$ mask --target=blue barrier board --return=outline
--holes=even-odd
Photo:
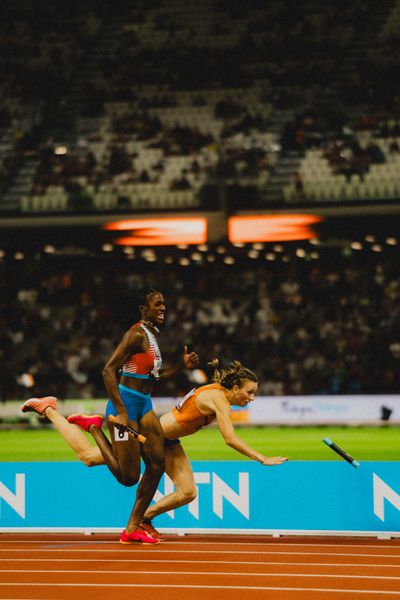
[[[192,461],[198,492],[198,498],[188,505],[158,517],[156,523],[159,528],[190,530],[215,529],[220,530],[267,531],[400,532],[400,462],[363,462],[357,470],[343,461],[292,461],[276,467],[265,467],[251,461]],[[0,463],[0,529],[55,528],[89,529],[124,528],[134,501],[136,487],[126,488],[119,484],[105,467],[88,468],[77,462],[60,462],[28,463]],[[171,479],[162,477],[155,500],[173,490]]]

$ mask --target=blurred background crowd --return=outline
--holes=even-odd
[[[125,330],[138,319],[138,298],[143,286],[161,288],[167,303],[167,320],[159,339],[166,366],[180,360],[185,345],[199,353],[201,362],[199,371],[182,373],[180,377],[156,389],[156,396],[180,396],[211,374],[206,363],[217,356],[225,367],[235,358],[258,373],[260,382],[259,393],[263,395],[398,393],[400,388],[400,293],[399,260],[397,248],[378,254],[366,250],[346,256],[335,252],[322,257],[313,251],[290,255],[280,244],[268,252],[250,250],[251,259],[243,249],[236,249],[236,256],[228,246],[221,255],[210,252],[190,265],[166,255],[151,263],[139,258],[135,261],[110,257],[84,258],[66,260],[55,257],[9,265],[2,264],[0,393],[3,400],[49,394],[67,398],[104,398],[102,369]]]

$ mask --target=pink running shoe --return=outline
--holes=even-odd
[[[167,540],[167,537],[162,534],[158,531],[156,529],[152,524],[151,520],[145,520],[145,519],[141,521],[140,525],[140,529],[144,530],[147,534],[153,538],[158,540],[163,541]]]
[[[120,543],[125,544],[143,543],[146,544],[158,544],[159,540],[147,535],[147,533],[138,526],[132,533],[128,533],[124,530],[121,535],[120,539]]]
[[[100,429],[101,429],[103,422],[103,416],[99,415],[94,415],[90,416],[81,414],[73,414],[68,417],[68,422],[79,426],[87,432],[89,432],[90,426],[93,425]]]
[[[50,407],[57,410],[57,397],[48,396],[48,397],[37,398],[33,398],[26,400],[21,407],[21,411],[25,413],[30,411],[35,412],[40,415],[44,415],[47,408]]]

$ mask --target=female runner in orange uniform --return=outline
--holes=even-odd
[[[152,531],[151,520],[162,513],[172,510],[190,502],[196,498],[197,491],[190,462],[180,442],[180,438],[192,434],[215,420],[226,444],[242,454],[267,466],[279,465],[287,461],[288,457],[267,457],[251,447],[236,434],[230,417],[231,407],[235,405],[243,407],[254,400],[258,385],[258,380],[254,372],[235,361],[230,369],[222,370],[218,369],[218,359],[211,362],[215,368],[213,377],[214,383],[202,386],[190,392],[169,412],[161,416],[160,421],[164,433],[166,450],[166,472],[175,485],[175,491],[160,500],[148,508],[144,517],[144,522],[150,522],[149,533],[156,535],[157,531]]]

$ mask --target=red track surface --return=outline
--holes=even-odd
[[[119,545],[117,535],[35,534],[0,534],[0,598],[4,600],[120,600],[124,598],[143,597],[160,600],[251,600],[265,598],[269,600],[339,600],[400,598],[400,540],[378,540],[367,538],[308,538],[287,537],[276,539],[266,536],[191,535],[183,537],[174,536],[156,546],[138,545]]]

